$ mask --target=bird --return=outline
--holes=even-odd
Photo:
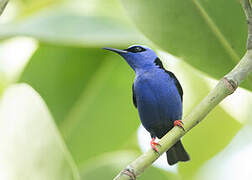
[[[135,73],[135,78],[132,87],[133,104],[137,108],[140,119],[143,126],[150,134],[151,138],[150,144],[152,149],[159,154],[157,146],[161,145],[157,142],[155,142],[156,137],[160,139],[175,126],[178,126],[184,130],[183,126],[182,117],[183,90],[181,85],[175,75],[171,72],[165,69],[162,62],[153,50],[146,46],[142,45],[132,45],[126,49],[104,48],[102,48],[116,53],[123,57]],[[191,159],[182,144],[180,139],[166,152],[168,164],[173,165],[180,161],[187,161]]]

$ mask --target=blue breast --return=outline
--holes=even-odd
[[[162,70],[158,70],[154,69],[154,70],[141,73],[136,76],[134,83],[134,88],[137,104],[137,106],[140,118],[143,125],[151,134],[152,136],[156,136],[160,138],[168,132],[173,126],[173,122],[182,118],[182,104],[180,95],[176,86],[173,78],[172,78],[166,73]]]

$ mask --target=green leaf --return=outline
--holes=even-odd
[[[209,160],[222,150],[228,145],[235,135],[240,129],[242,126],[228,114],[219,106],[211,112],[201,124],[200,126],[195,127],[192,131],[192,133],[188,133],[183,139],[184,144],[187,150],[190,154],[191,160],[189,163],[184,164],[180,163],[179,170],[185,179],[186,178],[193,177],[195,174],[204,163]]]
[[[132,71],[126,64],[123,59],[118,59],[118,57],[114,56],[116,58],[109,58],[96,74],[90,82],[89,87],[84,91],[82,96],[63,125],[63,131],[66,132],[65,137],[71,151],[77,162],[78,163],[98,154],[119,149],[134,134],[140,122],[138,118],[137,111],[134,107],[132,101],[132,94],[131,89],[132,83],[129,79],[129,77],[133,77]],[[88,151],[87,146],[92,149]]]
[[[30,87],[25,84],[21,84],[17,85],[14,85],[8,88],[4,93],[0,103],[0,135],[1,139],[0,150],[0,156],[1,160],[0,165],[0,179],[11,180],[25,180],[29,179],[44,180],[44,179],[51,180],[75,180],[79,179],[79,173],[64,143],[45,104],[38,94]]]
[[[91,160],[87,163],[81,166],[80,170],[81,174],[81,179],[85,180],[88,179],[112,179],[124,168],[134,159],[137,158],[136,153],[135,153],[131,151],[121,151],[119,152],[115,152],[107,154],[105,154],[101,156]],[[143,180],[154,180],[152,179],[159,180],[170,179],[177,180],[178,178],[175,174],[169,173],[154,167],[150,167],[139,177],[136,179]]]
[[[0,16],[1,16],[8,2],[8,0],[4,0],[0,1]]]
[[[49,107],[57,123],[60,124],[64,119],[67,115],[69,111],[78,99],[83,90],[87,86],[89,81],[92,76],[100,66],[105,57],[101,49],[89,48],[85,49],[79,48],[72,48],[59,46],[45,45],[41,44],[30,60],[23,72],[20,78],[19,82],[25,82],[31,85],[43,98]]]
[[[133,71],[129,68],[124,60],[115,55],[112,56],[103,50],[99,49],[85,48],[86,49],[57,46],[42,44],[38,49],[33,56],[24,71],[19,82],[26,82],[39,92],[47,104],[59,127],[65,138],[75,160],[79,164],[96,155],[106,152],[118,149],[128,143],[130,138],[134,135],[140,121],[138,120],[137,111],[133,106],[131,94],[131,89],[133,78]]]
[[[55,44],[79,46],[89,47],[112,46],[116,46],[125,45],[132,42],[138,41],[142,41],[143,37],[134,29],[130,27],[127,23],[114,19],[106,17],[92,16],[85,16],[80,13],[74,11],[69,9],[57,8],[52,8],[40,12],[21,21],[3,25],[0,30],[0,38],[6,38],[14,36],[28,36],[36,38],[43,42],[51,43]]]
[[[252,129],[251,125],[247,125],[242,128],[236,135],[226,148],[209,161],[202,166],[199,172],[194,178],[198,180],[202,179],[207,180],[213,179],[217,180],[224,179],[234,180],[238,179],[247,180],[251,179],[252,174],[251,169],[249,165],[252,157],[251,153],[252,147],[251,141],[252,133]],[[240,167],[242,163],[242,168]]]
[[[7,81],[4,73],[3,72],[2,73],[0,69],[0,98],[2,94],[7,85]]]
[[[184,60],[202,71],[215,78],[219,79],[234,67],[245,52],[247,32],[247,27],[245,17],[238,0],[233,0],[228,1],[224,0],[214,0],[210,1],[198,0],[181,1],[175,0],[168,0],[164,1],[160,0],[141,0],[137,1],[129,0],[122,0],[124,6],[131,18],[139,29],[151,40],[165,50],[174,55]],[[252,90],[252,76],[250,76],[248,80],[243,83],[242,86],[248,89]]]
[[[86,162],[80,165],[80,169],[81,179],[85,180],[86,179],[113,179],[129,162],[137,157],[137,153],[130,151],[118,151],[120,152],[115,152],[105,153],[97,157],[93,158]]]
[[[18,4],[16,6],[18,9],[16,16],[17,19],[20,19],[33,14],[42,9],[47,8],[53,5],[54,3],[57,6],[59,6],[62,0],[38,0],[34,1],[30,0],[19,0]]]

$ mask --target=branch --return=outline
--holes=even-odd
[[[134,180],[138,176],[157,159],[158,159],[161,154],[165,152],[171,147],[183,136],[196,125],[216,106],[226,97],[234,92],[240,83],[246,78],[252,70],[252,9],[249,0],[240,0],[247,18],[248,26],[248,30],[247,51],[241,60],[232,71],[222,78],[216,86],[194,109],[189,115],[185,117],[183,121],[184,123],[185,132],[178,127],[175,127],[166,134],[159,142],[162,146],[158,148],[160,155],[159,155],[152,150],[152,149],[143,154],[130,164],[115,177],[114,180]]]
[[[0,0],[0,16],[1,16],[9,0]]]

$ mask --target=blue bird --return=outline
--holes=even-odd
[[[111,48],[103,48],[117,53],[123,57],[135,72],[135,79],[132,87],[133,93],[133,102],[138,111],[142,124],[152,137],[151,144],[152,149],[158,152],[156,147],[160,144],[155,142],[155,137],[161,138],[176,125],[183,128],[183,124],[181,120],[182,116],[182,111],[183,91],[181,86],[175,75],[171,72],[164,69],[161,60],[157,56],[155,52],[146,46],[135,45],[130,47],[127,49],[122,50]],[[180,140],[166,152],[168,164],[172,165],[180,161],[187,161],[190,159],[188,154],[185,150]]]

